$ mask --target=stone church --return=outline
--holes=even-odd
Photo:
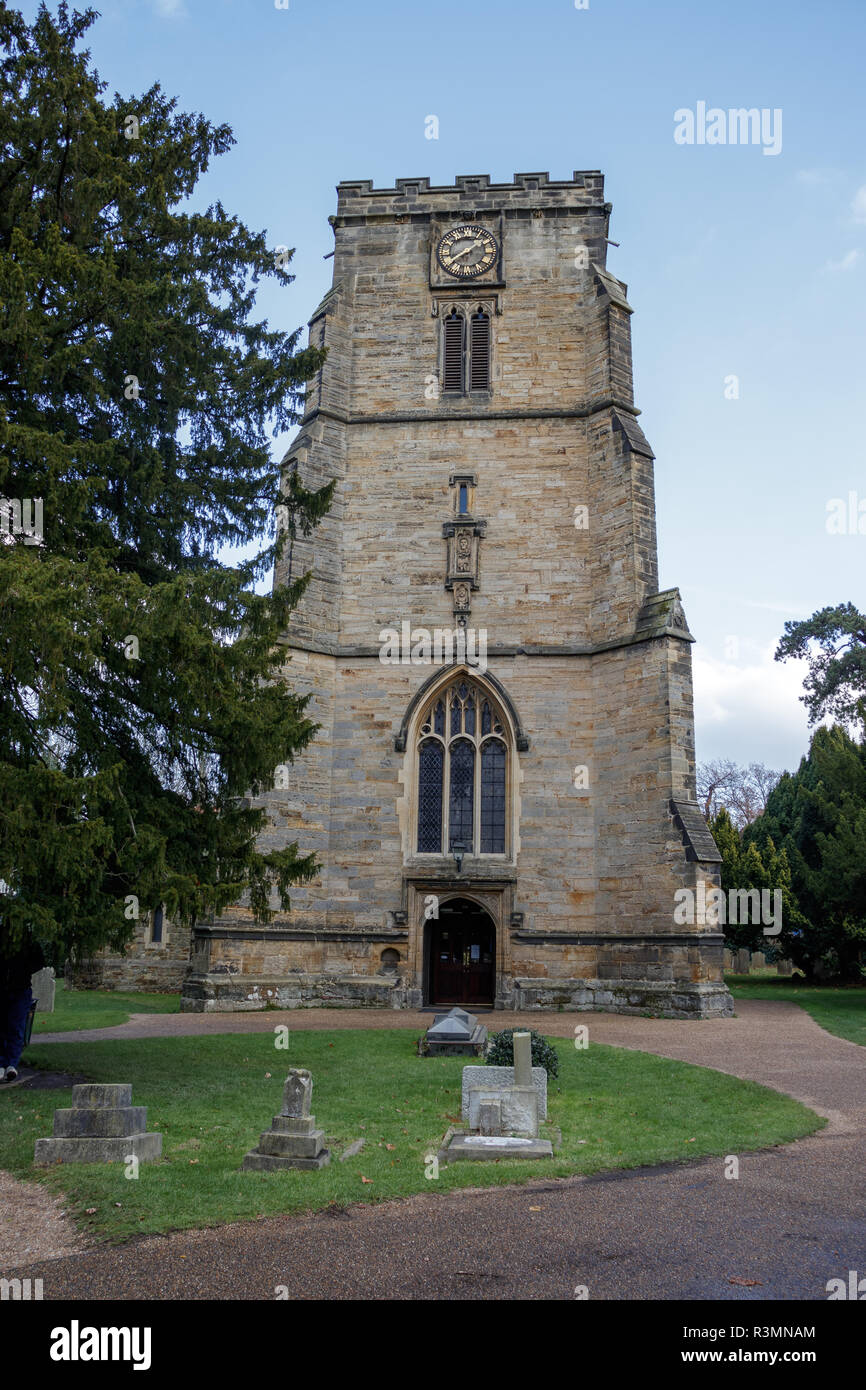
[[[503,184],[468,175],[445,187],[412,177],[381,190],[362,180],[338,186],[332,286],[310,321],[310,341],[329,349],[324,369],[308,387],[303,423],[283,463],[310,488],[338,480],[332,509],[312,535],[288,545],[275,584],[310,570],[312,579],[285,639],[285,679],[310,700],[319,734],[268,794],[267,846],[296,842],[320,860],[319,878],[293,892],[291,909],[264,926],[242,905],[195,929],[182,1007],[195,1010],[322,1005],[441,1006],[619,1011],[697,1017],[733,1011],[722,976],[723,935],[696,913],[686,927],[675,923],[675,891],[718,884],[719,854],[696,805],[690,635],[677,589],[659,592],[652,451],[641,429],[633,394],[627,287],[606,269],[610,211],[600,173],[589,170],[562,182],[536,172]]]

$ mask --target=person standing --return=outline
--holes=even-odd
[[[33,1002],[31,976],[45,965],[44,953],[35,939],[29,936],[16,954],[11,956],[0,956],[0,1082],[16,1081],[25,1038],[28,1014]]]

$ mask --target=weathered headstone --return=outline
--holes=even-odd
[[[80,1162],[87,1163],[127,1161],[132,1155],[140,1161],[156,1160],[162,1154],[162,1134],[146,1132],[147,1107],[131,1105],[132,1084],[87,1084],[72,1086],[72,1108],[54,1110],[54,1136],[36,1140],[34,1162],[39,1167],[61,1162]]]
[[[55,991],[56,987],[54,967],[46,967],[31,976],[31,988],[38,1012],[53,1012],[55,1005]]]
[[[777,960],[777,974],[781,976],[791,976],[793,973],[793,963],[789,960]]]
[[[315,1128],[315,1117],[311,1115],[312,1079],[310,1072],[304,1069],[292,1069],[285,1082],[281,1112],[273,1118],[271,1129],[261,1134],[258,1147],[245,1155],[242,1165],[242,1171],[270,1171],[293,1168],[306,1169],[318,1169],[330,1163],[330,1152],[324,1145],[324,1130]]]
[[[734,970],[736,974],[749,974],[751,965],[751,952],[747,949],[739,949],[735,954],[735,959]]]
[[[462,1070],[461,1107],[462,1119],[473,1128],[477,1127],[477,1120],[470,1112],[470,1095],[473,1090],[480,1089],[486,1092],[510,1089],[514,1084],[514,1068],[505,1066],[465,1066]],[[538,1098],[538,1118],[543,1121],[547,1119],[547,1073],[544,1067],[534,1066],[531,1071],[532,1079]]]

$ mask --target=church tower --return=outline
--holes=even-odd
[[[605,268],[610,211],[600,173],[588,170],[559,183],[545,173],[519,174],[507,185],[468,175],[445,187],[417,177],[380,190],[363,180],[339,185],[332,287],[310,320],[310,342],[329,349],[325,366],[308,388],[303,423],[283,463],[310,489],[337,479],[333,507],[312,535],[287,546],[276,584],[310,570],[311,581],[286,637],[286,681],[312,698],[308,713],[321,726],[314,742],[266,798],[271,820],[263,845],[297,844],[320,859],[320,876],[293,893],[291,910],[263,926],[242,906],[196,931],[185,1009],[339,1004],[408,1007],[456,1004],[525,1009],[601,1009],[681,1017],[732,1013],[722,974],[723,937],[702,911],[702,887],[718,885],[719,854],[696,805],[690,635],[677,589],[658,591],[652,451],[639,425],[633,394],[627,287]]]

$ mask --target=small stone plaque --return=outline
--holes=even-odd
[[[473,1145],[505,1147],[533,1146],[535,1141],[531,1138],[525,1138],[502,1136],[473,1136]]]

